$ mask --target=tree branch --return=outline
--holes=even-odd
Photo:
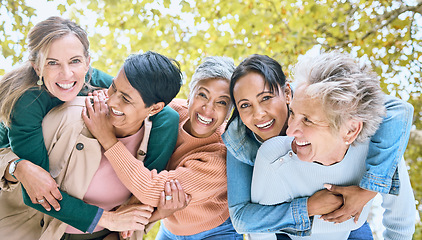
[[[422,8],[422,0],[418,0],[418,4],[415,6],[403,6],[385,15],[379,20],[377,20],[381,22],[385,20],[387,21],[383,24],[375,26],[372,30],[368,32],[363,36],[361,40],[363,40],[373,34],[380,29],[383,28],[388,25],[393,21],[401,14],[408,11],[415,12],[421,12]]]

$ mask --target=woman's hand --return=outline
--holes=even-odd
[[[148,205],[140,204],[133,204],[120,207],[115,211],[104,211],[98,223],[98,225],[108,229],[111,231],[126,231],[130,230],[137,231],[142,231],[145,229],[145,225],[148,224],[154,208]]]
[[[351,218],[354,218],[354,221],[357,222],[362,211],[364,206],[373,198],[378,194],[375,192],[363,189],[357,186],[350,186],[342,187],[329,184],[323,185],[331,192],[334,194],[342,195],[343,199],[343,206],[337,210],[331,213],[327,214],[321,216],[321,218],[327,221],[332,222],[340,223],[345,221]]]
[[[157,213],[157,220],[165,218],[172,215],[175,212],[183,209],[188,206],[188,205],[191,200],[191,196],[186,194],[178,180],[171,180],[170,182],[166,182],[164,190],[161,194],[159,204],[154,214],[154,218]],[[156,219],[151,219],[154,220]]]
[[[108,117],[108,108],[105,102],[106,98],[104,94],[100,91],[94,93],[92,97],[94,103],[91,103],[91,98],[86,98],[86,104],[85,108],[82,112],[82,117],[88,129],[94,137],[98,140],[105,150],[107,150],[113,146],[117,141],[115,134],[113,125],[109,122]]]
[[[60,211],[60,205],[57,200],[61,200],[62,196],[58,188],[58,185],[55,180],[51,177],[50,173],[45,170],[39,166],[27,160],[22,160],[17,166],[15,172],[15,176],[22,184],[26,190],[33,204],[41,204],[47,211],[51,211],[51,205],[56,211]]]
[[[154,222],[172,215],[175,212],[184,209],[188,205],[191,200],[191,196],[186,194],[178,180],[172,181],[165,183],[164,191],[161,194],[158,207],[153,213],[148,222]],[[126,238],[131,237],[134,231],[125,231],[120,233],[121,237],[125,239]],[[170,198],[171,195],[171,200]]]
[[[310,216],[327,214],[332,212],[338,209],[342,206],[343,202],[343,200],[342,196],[337,195],[325,189],[323,189],[315,193],[310,197],[309,197],[307,202],[308,214]]]

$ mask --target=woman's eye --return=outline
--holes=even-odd
[[[264,96],[262,99],[262,101],[264,101],[268,100],[272,98],[272,96]]]
[[[246,103],[244,103],[240,105],[240,108],[243,108],[241,109],[249,107],[250,105]]]
[[[47,65],[57,65],[57,62],[55,61],[49,61],[48,60]]]
[[[79,59],[74,59],[70,62],[73,63],[81,63],[81,60]]]
[[[126,97],[122,96],[123,101],[126,103],[130,103],[130,102]]]
[[[227,106],[227,102],[225,101],[219,101],[218,104],[225,106]]]
[[[198,96],[205,98],[207,98],[207,96],[203,93],[198,93]]]
[[[308,124],[312,124],[313,123],[309,118],[305,117],[304,116],[303,121]]]

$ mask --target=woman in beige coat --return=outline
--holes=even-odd
[[[180,89],[181,81],[180,69],[165,57],[155,53],[148,52],[130,57],[118,74],[108,92],[109,98],[110,120],[115,127],[117,136],[130,142],[138,141],[132,145],[133,154],[141,161],[145,158],[151,126],[148,117],[161,111],[166,104],[171,101]],[[75,197],[87,201],[98,201],[100,206],[103,199],[87,199],[92,187],[96,186],[103,190],[110,196],[115,195],[116,189],[111,189],[107,186],[101,187],[98,183],[114,176],[107,175],[102,178],[96,174],[107,161],[103,156],[100,145],[84,126],[81,115],[87,100],[79,97],[73,101],[54,109],[43,119],[43,132],[50,159],[50,173],[62,190]],[[19,183],[14,183],[13,179],[6,169],[7,163],[18,158],[8,149],[3,149],[1,153],[1,159],[0,171],[4,174],[1,182],[0,203],[0,236],[6,236],[10,239],[67,239],[76,235],[82,239],[102,239],[110,234],[107,229],[99,229],[92,234],[74,234],[67,224],[26,206],[22,203],[22,197]],[[104,218],[115,221],[105,222],[99,221],[98,226],[105,226],[114,231],[135,230],[143,230],[148,221],[161,218],[160,212],[156,212],[151,216],[152,207],[142,205],[131,205],[106,214],[115,214],[113,218]],[[137,68],[128,68],[135,72],[127,72],[126,65],[136,65],[149,66],[163,62],[165,66],[155,66],[147,70],[156,75],[156,70],[162,71],[166,68],[170,73],[165,77],[161,76],[152,80],[144,76],[145,72],[138,72]],[[137,86],[148,88],[156,96],[162,97],[146,99],[150,96],[141,92]],[[130,196],[130,192],[120,189],[122,199],[127,194],[126,199]],[[117,206],[123,203],[110,200],[107,204]],[[142,239],[142,231],[140,235],[136,235],[137,239]],[[94,179],[97,181],[97,185],[92,186]],[[103,207],[109,211],[113,208]],[[135,88],[133,81],[137,81]]]

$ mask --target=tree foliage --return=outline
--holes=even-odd
[[[421,70],[422,66],[422,0],[300,0],[199,0],[195,1],[189,0],[134,0],[128,1],[106,0],[67,0],[67,4],[57,6],[61,13],[66,13],[77,22],[89,18],[94,22],[95,29],[89,30],[92,54],[96,60],[92,65],[114,75],[126,57],[135,52],[152,50],[174,58],[179,61],[188,81],[195,68],[205,56],[222,55],[231,57],[238,63],[247,56],[254,53],[265,54],[277,59],[288,74],[298,57],[316,46],[322,49],[335,49],[351,53],[355,56],[369,62],[380,77],[383,91],[407,99],[415,108],[415,117],[414,126],[418,129],[422,128]],[[36,13],[23,1],[0,0],[11,22],[11,29],[7,29],[0,21],[0,44],[3,56],[12,58],[13,63],[20,61],[25,44],[24,37],[32,26],[31,17]],[[418,203],[422,201],[421,161],[422,151],[421,142],[415,140],[412,135],[406,155],[410,168],[410,172]],[[184,86],[179,96],[186,97],[189,90]],[[19,33],[19,40],[12,40],[12,33]]]

